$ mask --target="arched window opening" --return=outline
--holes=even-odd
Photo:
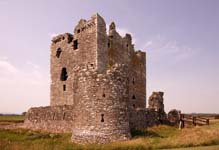
[[[68,77],[67,73],[67,69],[65,68],[66,67],[62,68],[60,79],[62,81],[66,81]]]
[[[62,50],[63,49],[59,48],[56,50],[56,57],[59,58],[61,54]]]
[[[135,94],[134,96],[133,94],[132,99],[136,99]]]

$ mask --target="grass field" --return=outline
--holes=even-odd
[[[0,116],[0,120],[1,122],[6,121],[13,121],[11,122],[16,121],[23,121],[24,120],[24,116],[20,115],[13,115],[9,116],[3,115],[4,116]]]
[[[132,140],[123,142],[118,142],[105,145],[81,145],[75,144],[70,141],[71,133],[67,134],[58,134],[43,132],[38,132],[29,130],[21,129],[12,129],[8,130],[4,129],[0,129],[0,150],[24,150],[28,149],[35,150],[86,150],[137,150],[150,149],[148,150],[157,149],[161,149],[180,148],[179,150],[184,147],[206,146],[211,145],[219,145],[219,121],[214,120],[209,126],[196,127],[190,128],[186,128],[182,130],[177,129],[177,128],[164,125],[149,128],[143,131],[132,131],[133,138]],[[214,147],[204,147],[204,150],[218,150],[219,148],[218,146]],[[0,116],[0,120],[3,120]],[[197,147],[201,150],[201,147]],[[199,149],[191,148],[197,150]]]

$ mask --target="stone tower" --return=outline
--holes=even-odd
[[[73,134],[72,139],[75,141],[80,141],[84,140],[92,142],[103,140],[104,142],[110,139],[126,139],[130,137],[129,118],[129,110],[133,108],[146,107],[146,90],[145,86],[146,82],[145,63],[145,53],[140,51],[135,52],[130,33],[125,35],[127,36],[122,37],[117,33],[115,23],[110,24],[108,36],[106,30],[106,24],[103,18],[97,14],[94,14],[89,21],[81,19],[74,30],[74,36],[68,33],[59,35],[52,40],[51,51],[51,106],[68,105],[73,105],[75,114],[75,123],[73,129]]]
[[[50,107],[30,109],[28,112],[29,117],[26,121],[27,126],[34,128],[34,120],[40,119],[37,124],[38,128],[43,129],[47,126],[46,130],[65,131],[71,129],[72,133],[72,141],[79,143],[104,143],[121,140],[125,140],[130,138],[130,129],[136,127],[135,122],[130,124],[130,118],[137,118],[131,113],[137,109],[146,109],[146,57],[145,52],[139,51],[135,51],[132,42],[132,38],[130,34],[126,34],[125,37],[121,37],[117,31],[115,23],[111,23],[107,34],[106,24],[103,18],[96,13],[88,20],[81,19],[73,30],[73,34],[67,33],[58,35],[52,39],[51,50],[51,68]],[[44,114],[49,119],[43,119]],[[142,116],[144,116],[145,111],[142,111]],[[38,113],[39,109],[43,111]]]

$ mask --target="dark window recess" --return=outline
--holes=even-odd
[[[134,96],[133,94],[132,99],[136,99],[135,94]]]
[[[127,43],[126,47],[128,48],[129,46]]]
[[[77,33],[80,33],[80,29],[79,30],[78,28]]]
[[[135,78],[133,78],[132,81],[133,84],[135,84]]]
[[[109,36],[112,40],[113,36],[112,35]]]
[[[55,120],[55,113],[53,113],[52,121],[53,120]]]
[[[133,108],[135,108],[135,104],[133,104]]]
[[[108,42],[108,48],[110,48],[110,42]]]
[[[66,37],[62,37],[62,40],[66,39],[64,38]]]
[[[66,91],[66,85],[63,85],[63,91]]]
[[[68,44],[72,42],[73,38],[73,36],[68,36]]]
[[[74,50],[78,49],[78,40],[74,40],[73,44],[73,48]]]
[[[101,122],[104,122],[104,114],[101,114]]]
[[[60,79],[62,81],[66,81],[68,77],[67,73],[67,69],[65,68],[66,67],[62,68]]]
[[[59,58],[61,54],[62,50],[63,49],[59,48],[56,50],[56,57]]]
[[[64,120],[66,115],[65,111],[63,114],[63,118],[62,119]]]
[[[106,97],[105,93],[104,92],[102,96],[105,97]]]

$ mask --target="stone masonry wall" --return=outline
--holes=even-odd
[[[130,129],[135,128],[140,129],[154,123],[151,119],[156,118],[156,113],[146,110],[146,56],[145,52],[135,51],[131,35],[127,34],[122,38],[116,30],[115,22],[110,24],[108,36],[106,32],[106,24],[103,18],[96,13],[88,20],[81,19],[76,27],[74,28],[73,35],[69,33],[60,34],[52,39],[50,60],[51,66],[50,107],[31,108],[28,112],[24,125],[29,128],[36,129],[47,130],[57,132],[65,132],[72,131],[72,141],[79,143],[106,143],[121,140],[125,140],[130,138]]]
[[[121,64],[125,64],[129,65],[127,66],[129,70],[128,77],[129,75],[129,87],[128,85],[129,91],[129,107],[132,108],[146,108],[146,56],[145,52],[137,51],[134,50],[134,46],[132,43],[132,38],[130,34],[126,34],[125,37],[121,37],[117,31],[116,30],[116,26],[114,22],[110,25],[109,29],[108,42],[108,65],[109,67],[116,63]]]
[[[27,113],[26,116],[25,122],[24,123],[24,127],[26,128],[38,130],[42,130],[56,132],[70,132],[72,131],[72,127],[74,123],[74,120],[75,116],[72,110],[73,110],[73,106],[54,106],[52,107],[48,106],[46,107],[40,107],[30,108]]]
[[[99,66],[99,70],[103,72],[104,68],[103,62],[107,60],[104,56],[104,53],[106,53],[103,47],[107,47],[107,42],[103,40],[98,40],[102,37],[106,36],[106,31],[103,26],[105,26],[103,19],[98,15],[93,15],[89,21],[81,19],[77,25],[74,30],[74,35],[68,34],[70,33],[63,34],[53,38],[51,46],[51,71],[50,69],[51,75],[51,91],[50,95],[51,99],[50,102],[51,106],[64,105],[74,105],[74,91],[76,87],[74,85],[75,80],[77,80],[74,75],[74,68],[84,67],[91,68],[98,71],[98,64]],[[101,55],[103,58],[102,60],[98,60],[97,48],[98,49],[103,48]],[[67,78],[62,79],[62,75]],[[63,75],[63,69],[65,69]]]
[[[157,112],[149,109],[137,108],[138,109],[133,109],[130,113],[130,129],[137,129],[139,130],[144,129],[151,126],[160,124],[161,122],[160,118],[160,114]]]
[[[79,143],[104,143],[116,141],[121,140],[125,140],[130,138],[129,118],[128,105],[128,88],[127,90],[128,80],[127,74],[128,70],[126,65],[114,65],[111,69],[107,70],[107,74],[99,74],[96,72],[85,69],[80,70],[76,71],[79,72],[75,74],[78,79],[78,91],[76,91],[78,97],[74,98],[78,100],[74,110],[76,116],[72,131],[72,141]]]

